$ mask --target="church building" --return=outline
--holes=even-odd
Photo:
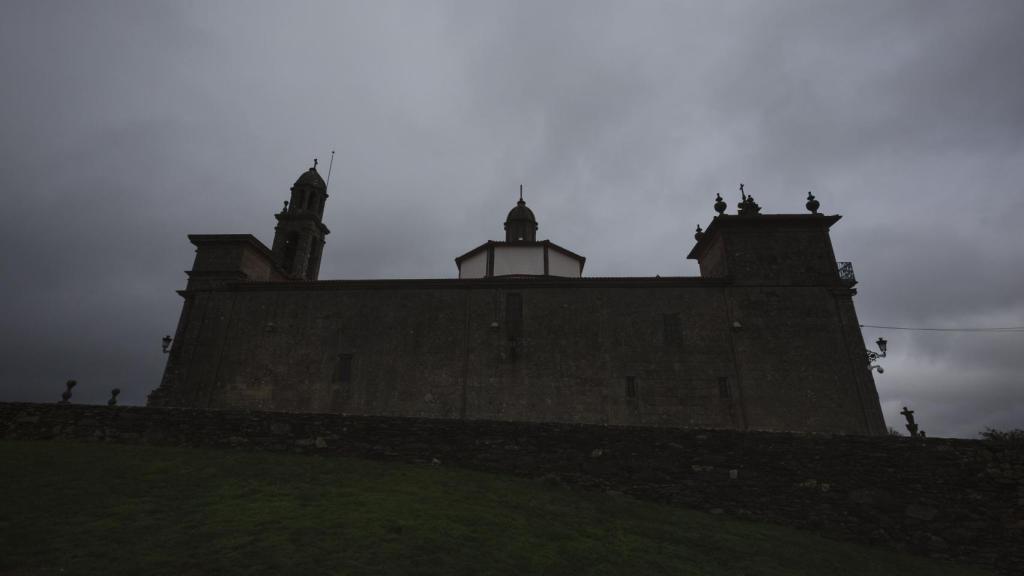
[[[841,217],[818,213],[819,202],[809,195],[806,214],[767,214],[746,194],[733,215],[719,195],[706,231],[699,227],[688,258],[698,260],[700,277],[586,277],[584,257],[549,240],[538,240],[538,220],[521,196],[504,221],[505,240],[489,240],[455,258],[457,277],[409,280],[319,280],[319,269],[328,229],[322,221],[328,190],[315,165],[299,177],[277,218],[272,248],[250,235],[189,235],[197,254],[182,295],[184,304],[160,386],[149,396],[149,405],[162,406],[442,418],[869,434],[884,434],[886,429],[853,302],[855,280],[848,264],[837,264],[828,231]]]

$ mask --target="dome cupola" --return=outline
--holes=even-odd
[[[585,258],[547,240],[537,241],[536,236],[538,225],[532,210],[526,206],[520,185],[520,197],[515,207],[509,212],[504,225],[506,236],[505,241],[489,241],[455,259],[459,272],[459,279],[509,277],[550,277],[579,278],[582,274]]]
[[[519,241],[530,242],[536,242],[536,233],[538,226],[536,219],[531,209],[527,207],[522,195],[522,186],[520,186],[520,198],[515,207],[510,211],[504,224],[507,242],[515,242]]]

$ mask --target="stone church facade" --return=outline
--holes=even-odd
[[[828,231],[841,217],[820,214],[812,197],[806,214],[764,214],[746,194],[737,214],[728,214],[721,198],[714,207],[719,214],[701,231],[688,257],[699,261],[700,277],[583,277],[585,258],[550,241],[536,239],[537,220],[522,198],[507,216],[504,241],[489,241],[457,258],[458,278],[410,280],[318,280],[319,264],[328,230],[322,221],[328,188],[314,166],[299,177],[280,213],[271,249],[250,235],[190,235],[197,256],[182,294],[184,305],[161,384],[149,397],[149,405],[444,418],[878,434],[886,430],[853,302],[855,280],[839,270]]]

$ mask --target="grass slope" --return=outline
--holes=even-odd
[[[875,574],[926,575],[985,574],[977,570],[851,544],[829,541],[801,531],[723,518],[677,508],[543,485],[539,482],[446,468],[281,454],[77,443],[0,441],[0,574],[539,574],[864,575]]]

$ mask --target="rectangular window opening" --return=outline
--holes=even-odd
[[[346,384],[351,382],[352,378],[352,354],[341,354],[337,356],[337,361],[332,381],[337,384]]]
[[[718,379],[719,397],[725,399],[731,398],[731,392],[728,380],[726,377],[721,377]]]
[[[506,317],[505,321],[508,339],[513,340],[519,338],[522,334],[523,323],[522,318],[523,311],[522,296],[518,293],[508,293],[506,296]]]
[[[681,343],[682,335],[681,319],[679,313],[666,313],[662,315],[663,321],[663,338],[664,344],[669,345],[677,344]]]

